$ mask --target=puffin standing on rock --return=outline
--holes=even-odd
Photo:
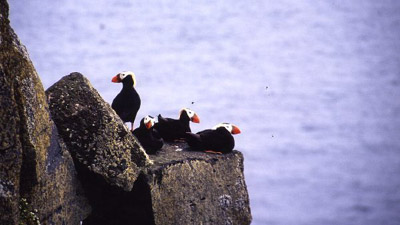
[[[179,119],[175,119],[167,118],[162,117],[160,113],[158,116],[158,122],[159,123],[155,124],[155,128],[163,139],[166,141],[170,142],[178,140],[185,138],[185,133],[187,132],[191,132],[191,130],[189,124],[190,121],[195,123],[199,123],[200,121],[199,117],[197,115],[194,111],[187,108],[183,108],[180,112],[179,115]]]
[[[131,122],[131,130],[133,130],[133,126],[136,115],[139,109],[141,104],[141,100],[138,94],[135,89],[136,83],[135,74],[130,71],[125,71],[118,74],[112,78],[112,82],[117,83],[123,83],[123,87],[120,93],[116,96],[111,105],[121,119],[125,122]]]
[[[139,128],[136,128],[132,133],[139,141],[148,154],[152,154],[156,153],[156,151],[162,148],[163,144],[163,140],[154,129],[155,119],[148,115],[141,120]]]
[[[238,134],[241,132],[238,127],[229,123],[220,123],[213,128],[204,130],[197,133],[196,134],[188,132],[186,134],[186,140],[189,146],[195,151],[202,151],[212,153],[228,153],[232,151],[234,147],[235,143],[232,134]]]

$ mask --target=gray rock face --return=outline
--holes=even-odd
[[[0,160],[0,211],[2,212],[0,218],[0,224],[17,224],[19,211],[18,207],[19,197],[19,179],[22,162],[22,144],[19,138],[20,129],[19,129],[21,122],[17,112],[18,107],[15,98],[15,92],[14,88],[11,84],[10,86],[11,80],[6,74],[6,70],[5,72],[2,61],[0,61],[0,87],[1,93],[0,104],[2,109],[0,111],[0,151],[1,155]]]
[[[115,224],[207,224],[250,224],[251,218],[248,195],[243,174],[243,155],[237,151],[227,154],[219,155],[188,151],[187,144],[167,144],[155,155],[151,155],[152,164],[149,163],[148,157],[122,122],[108,104],[104,102],[97,92],[90,84],[88,80],[78,73],[72,73],[59,81],[46,91],[48,97],[53,118],[74,159],[88,198],[93,209],[92,214],[84,221],[84,225]],[[131,153],[133,162],[129,161]],[[179,147],[184,151],[176,151]]]
[[[93,211],[89,218],[84,221],[84,225],[128,224],[145,225],[195,225],[234,224],[247,225],[251,223],[251,216],[248,195],[243,174],[243,156],[238,150],[228,154],[220,155],[188,151],[187,144],[165,144],[162,150],[155,155],[150,156],[154,163],[143,171],[136,181],[131,192],[118,192],[105,186],[102,187],[102,201],[92,201]],[[89,193],[100,192],[93,187]],[[182,148],[184,151],[175,151]]]
[[[77,179],[71,156],[63,145],[59,142],[58,133],[50,117],[43,87],[24,47],[10,26],[8,18],[8,3],[4,0],[0,0],[0,123],[0,224],[28,224],[32,223],[32,218],[24,217],[24,212],[19,211],[21,199],[25,199],[31,210],[37,209],[33,216],[38,219],[44,224],[76,224],[88,215],[90,208],[86,199],[81,195],[82,189]]]
[[[85,195],[81,184],[78,179],[76,170],[71,156],[66,146],[60,138],[59,138],[56,126],[52,122],[51,133],[49,138],[50,144],[46,149],[45,168],[40,175],[40,179],[36,186],[33,187],[31,205],[33,209],[37,209],[39,213],[38,216],[41,224],[77,224],[89,215],[91,210],[88,200]]]
[[[46,92],[48,99],[53,120],[54,120],[62,137],[75,160],[79,163],[82,169],[86,169],[103,178],[107,183],[121,188],[126,191],[130,191],[140,172],[140,168],[150,163],[145,152],[108,103],[106,103],[92,86],[88,80],[78,73],[73,73],[65,77],[49,88]]]
[[[146,176],[150,191],[154,221],[154,224],[160,225],[165,224],[211,224],[250,224],[251,218],[248,195],[245,183],[243,171],[243,156],[238,150],[228,154],[218,155],[196,152],[184,151],[188,147],[183,144],[174,144],[173,146],[168,145],[157,155],[151,157],[155,164],[147,169]],[[177,147],[183,149],[183,151],[176,152]]]

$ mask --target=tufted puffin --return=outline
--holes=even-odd
[[[154,128],[155,120],[153,117],[148,115],[143,118],[140,123],[140,126],[133,131],[132,132],[132,133],[139,141],[148,154],[155,154],[157,150],[161,149],[163,145],[163,139],[158,135],[157,131],[152,128]]]
[[[240,132],[238,127],[229,123],[220,123],[211,129],[207,129],[199,132],[195,134],[188,132],[186,134],[186,140],[191,149],[195,151],[203,151],[213,153],[228,153],[232,151],[234,147],[235,143],[232,134],[239,134]]]
[[[184,138],[186,132],[191,132],[190,125],[189,127],[189,122],[191,121],[195,123],[199,123],[200,119],[199,118],[195,112],[187,108],[183,108],[180,112],[179,115],[179,119],[163,118],[160,113],[160,115],[158,115],[158,122],[155,126],[155,128],[159,133],[160,135],[164,140],[169,142],[178,140]]]
[[[117,83],[123,82],[123,87],[121,91],[114,99],[112,103],[112,107],[123,121],[124,122],[131,122],[131,130],[133,130],[133,126],[136,115],[139,109],[141,104],[141,100],[138,94],[134,88],[136,84],[135,74],[129,71],[125,71],[118,74],[112,78],[112,82]]]

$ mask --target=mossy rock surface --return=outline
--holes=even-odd
[[[57,130],[50,116],[44,90],[40,79],[32,63],[26,50],[10,26],[7,0],[0,0],[0,143],[0,224],[21,224],[22,213],[19,206],[20,201],[23,197],[33,209],[37,209],[35,214],[42,224],[77,224],[91,211],[86,199],[82,194],[82,189],[78,180],[72,159],[65,146],[60,141]]]
[[[52,116],[63,139],[76,162],[79,163],[81,168],[101,177],[108,183],[121,188],[127,191],[131,190],[135,181],[139,174],[142,167],[150,163],[147,154],[108,103],[106,103],[83,75],[79,73],[72,73],[66,76],[49,88],[46,92],[48,99]]]
[[[243,155],[238,151],[221,155],[190,151],[187,145],[183,143],[167,143],[154,155],[150,155],[153,164],[146,167],[139,176],[131,192],[122,192],[101,184],[91,186],[90,198],[95,209],[88,219],[84,221],[84,225],[130,224],[147,225],[196,225],[201,224],[208,225],[221,224],[225,225],[234,224],[247,225],[251,223],[251,216],[248,195],[243,172]],[[90,183],[97,182],[93,178]]]
[[[240,224],[242,225],[250,224],[252,218],[250,211],[248,194],[243,173],[243,156],[240,152],[235,150],[227,154],[214,154],[190,151],[189,147],[185,144],[181,143],[169,143],[156,155],[150,156],[154,163],[146,172],[146,176],[149,187],[151,197],[154,221],[156,225],[167,224]]]

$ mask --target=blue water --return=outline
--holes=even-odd
[[[194,131],[211,127],[220,122],[232,122],[241,128],[242,133],[236,136],[236,148],[245,155],[245,174],[249,192],[254,225],[319,225],[323,224],[342,225],[400,225],[400,1],[390,0],[338,1],[285,0],[279,1],[193,1],[171,0],[138,2],[125,0],[100,0],[94,1],[68,0],[9,0],[11,9],[11,23],[28,51],[46,89],[69,72],[78,71],[87,76],[106,101],[110,102],[120,89],[120,85],[111,83],[111,77],[123,70],[133,70],[137,77],[137,89],[143,99],[138,118],[148,114],[176,117],[181,107],[190,107],[198,113],[202,123],[191,125]]]

